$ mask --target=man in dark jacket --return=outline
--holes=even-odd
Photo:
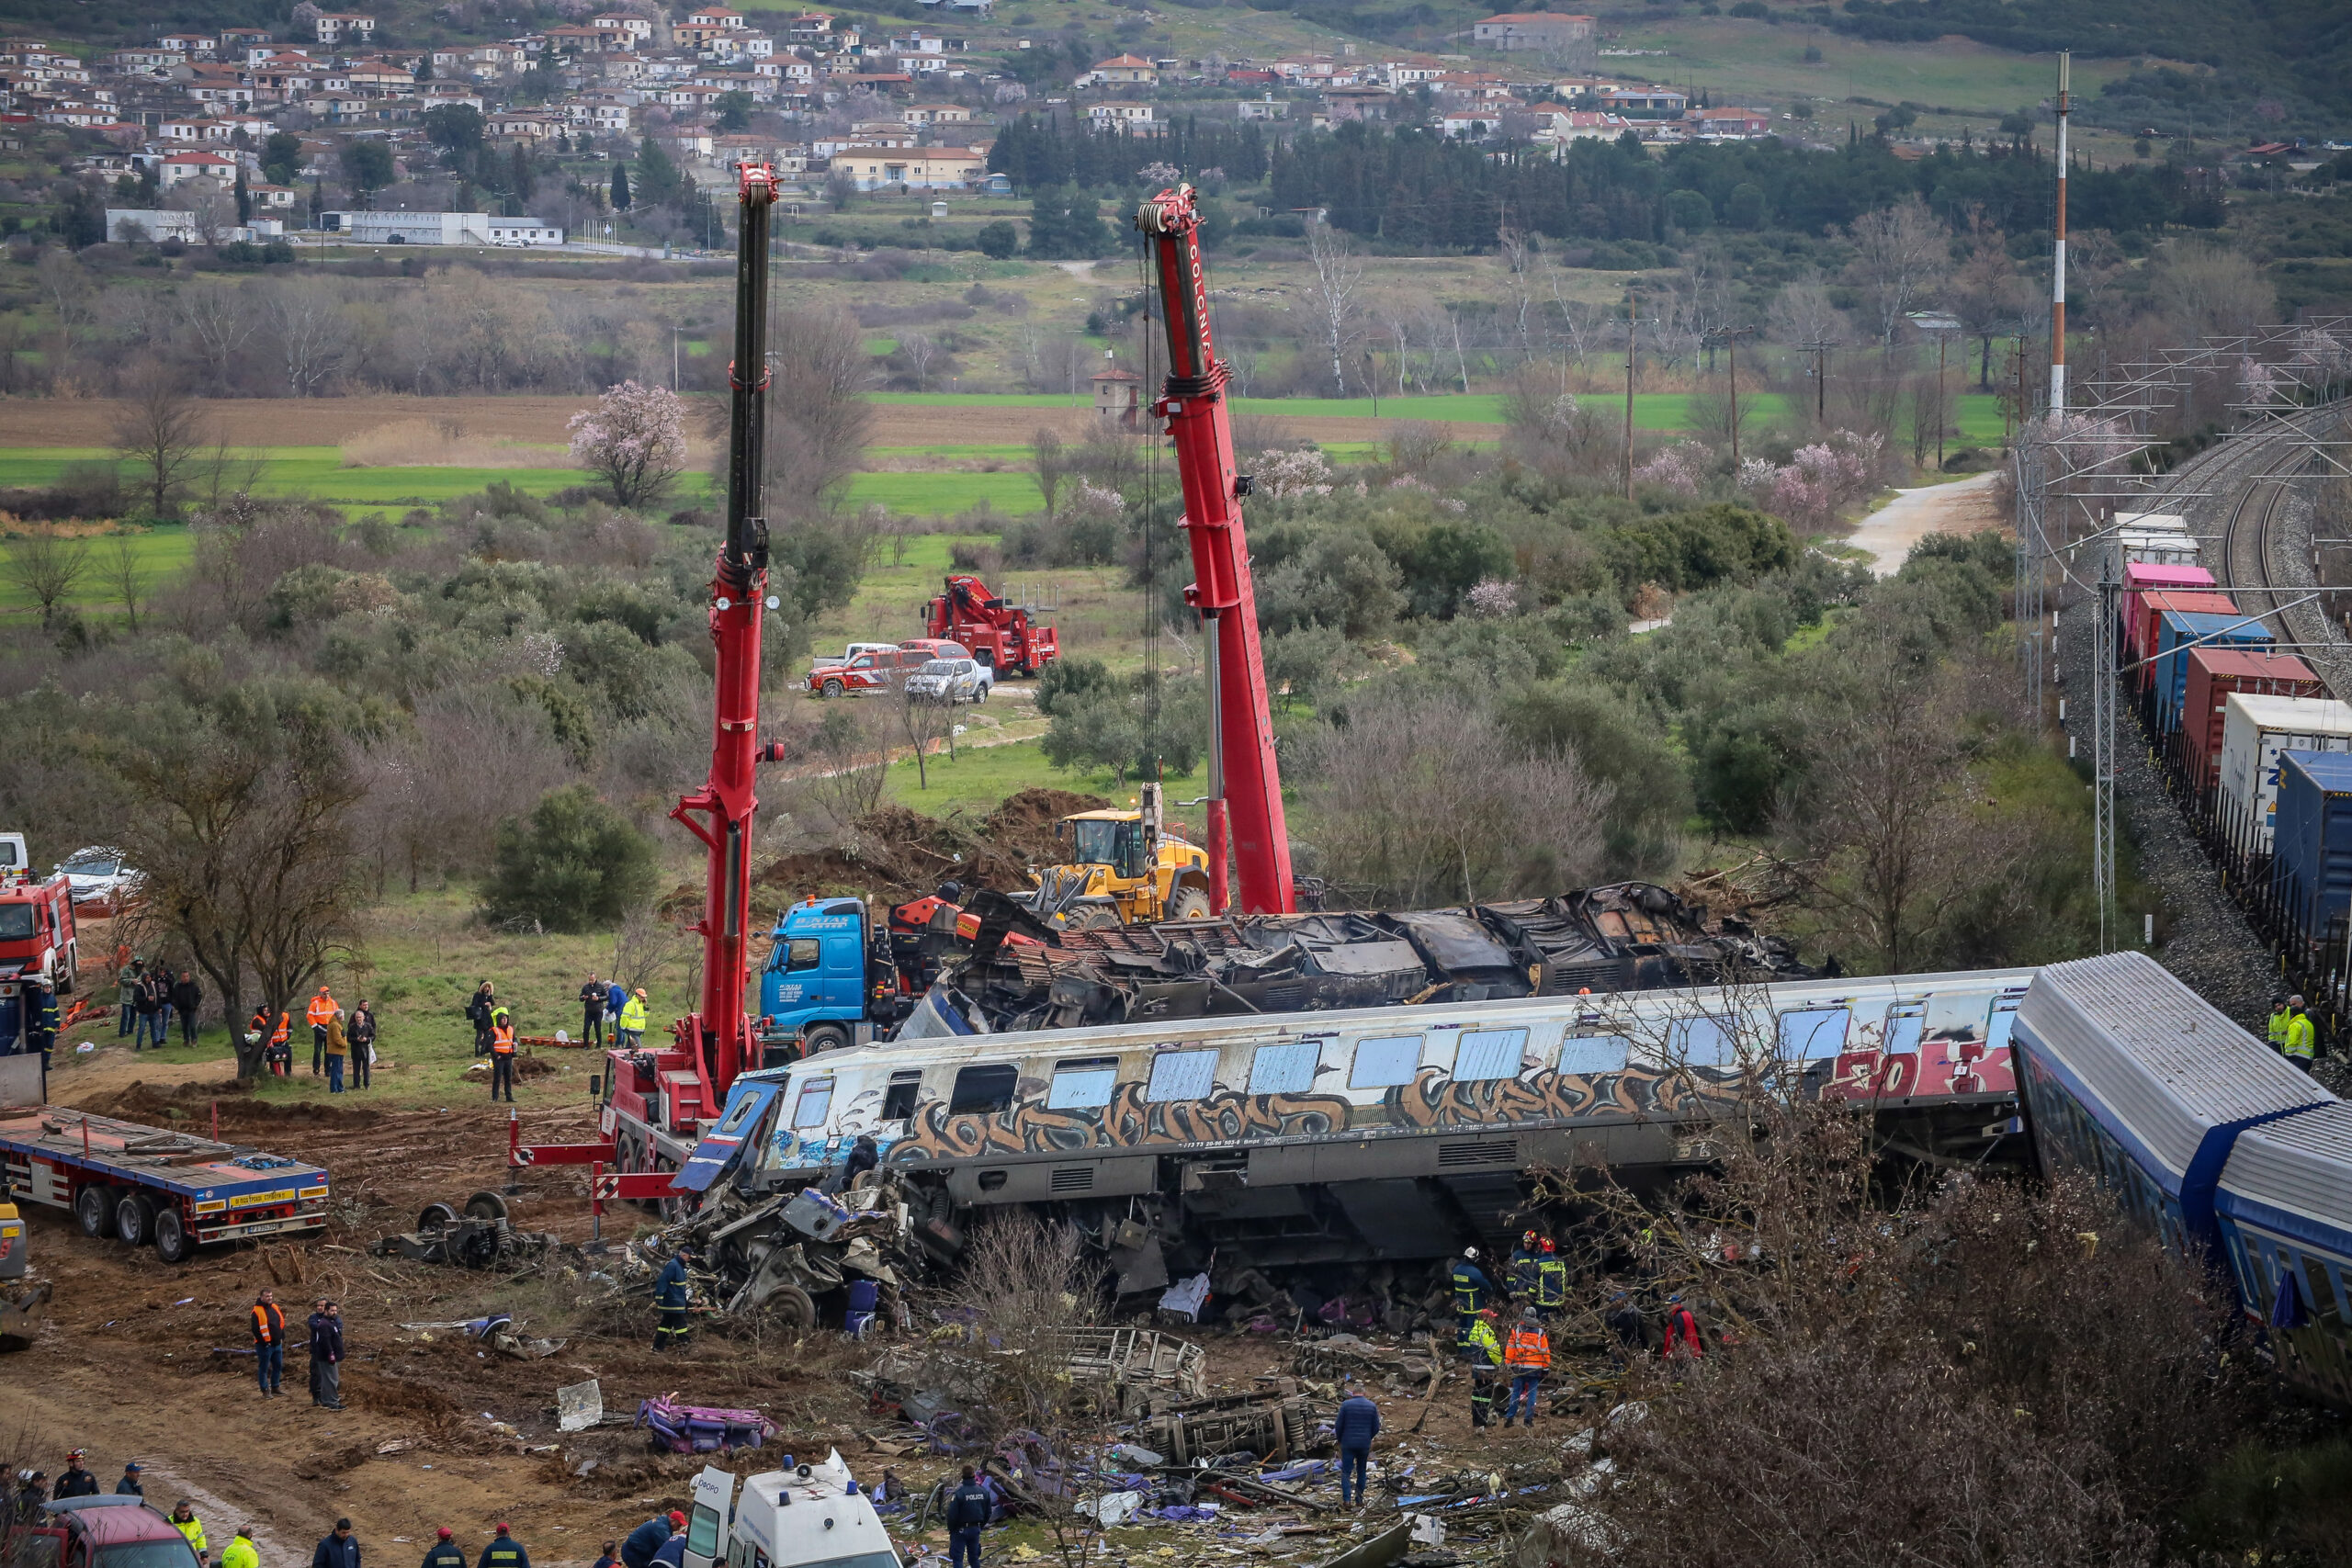
[[[1634,1357],[1645,1353],[1647,1348],[1647,1330],[1640,1309],[1628,1292],[1620,1290],[1613,1294],[1605,1311],[1604,1323],[1613,1338],[1612,1358],[1621,1369]]]
[[[1373,1441],[1382,1427],[1376,1404],[1351,1382],[1334,1418],[1334,1437],[1340,1451],[1342,1505],[1365,1503],[1369,1457]]]
[[[627,1568],[646,1568],[660,1547],[675,1533],[684,1529],[686,1520],[683,1513],[673,1510],[666,1515],[657,1515],[636,1527],[624,1540],[620,1550],[620,1559]]]
[[[192,971],[183,970],[171,989],[170,1001],[178,1020],[184,1044],[191,1046],[197,1042],[197,1015],[203,998],[201,987],[194,979]]]
[[[16,1522],[19,1524],[32,1524],[41,1521],[43,1506],[49,1500],[46,1472],[33,1471],[27,1476],[12,1500]]]
[[[581,987],[579,998],[582,1010],[582,1043],[587,1046],[601,1047],[604,1040],[604,1021],[609,987],[592,973]]]
[[[143,1496],[143,1484],[141,1481],[142,1467],[133,1460],[126,1464],[124,1475],[119,1480],[114,1491],[116,1495]]]
[[[609,1540],[604,1543],[601,1553],[591,1568],[624,1568],[618,1554],[619,1542]]]
[[[435,1543],[424,1557],[421,1568],[470,1568],[466,1555],[454,1542],[452,1530],[447,1527],[441,1527],[437,1529]]]
[[[313,1404],[333,1410],[343,1410],[339,1391],[340,1363],[345,1354],[344,1325],[334,1302],[322,1298],[308,1321],[311,1364],[310,1386]]]
[[[370,1083],[374,1040],[377,1036],[377,1022],[370,1002],[361,998],[351,1016],[346,1032],[351,1050],[351,1070],[356,1088],[366,1088]]]
[[[688,1537],[682,1531],[670,1537],[654,1553],[650,1568],[684,1568],[684,1554],[688,1542]]]
[[[688,1313],[690,1293],[686,1269],[692,1254],[683,1247],[664,1265],[654,1285],[654,1303],[660,1314],[654,1342],[655,1350],[684,1350],[688,1346],[691,1331]]]
[[[99,1484],[96,1477],[85,1465],[85,1451],[77,1449],[69,1452],[66,1468],[60,1475],[53,1490],[53,1497],[59,1500],[99,1495]]]
[[[492,982],[483,980],[467,1008],[465,1016],[472,1022],[475,1032],[475,1054],[478,1058],[489,1053],[492,1025],[492,1013],[495,1001]]]
[[[337,1520],[331,1533],[321,1540],[315,1551],[311,1568],[361,1568],[362,1554],[349,1517],[342,1517]]]
[[[974,1466],[963,1467],[961,1485],[948,1498],[945,1514],[951,1549],[951,1568],[979,1568],[982,1529],[991,1515],[992,1501],[989,1493],[979,1485]]]
[[[40,978],[28,997],[27,1025],[27,1050],[39,1052],[42,1060],[43,1089],[46,1099],[46,1082],[57,1033],[62,1024],[53,985],[46,978]]]
[[[479,1561],[478,1568],[530,1568],[527,1554],[522,1544],[511,1538],[510,1526],[503,1521],[496,1526],[493,1540],[485,1548]]]

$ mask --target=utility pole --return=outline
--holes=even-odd
[[[2054,227],[2050,417],[2054,420],[2063,416],[2065,407],[2065,305],[2066,285],[2068,121],[2071,52],[2059,52],[2059,81],[2055,109],[2057,180]]]
[[[1741,419],[1737,395],[1736,370],[1736,344],[1742,338],[1755,335],[1756,329],[1752,327],[1713,329],[1705,334],[1704,341],[1711,348],[1717,344],[1723,344],[1728,351],[1729,400],[1728,419],[1729,423],[1731,457],[1736,470],[1740,463],[1739,437]]]
[[[1628,289],[1628,334],[1623,433],[1623,447],[1622,455],[1623,493],[1630,501],[1633,495],[1634,411],[1637,324],[1637,304],[1634,291]]]

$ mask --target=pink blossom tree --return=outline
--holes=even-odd
[[[669,490],[683,470],[687,456],[683,400],[670,389],[627,380],[602,393],[595,408],[576,413],[568,423],[572,458],[609,484],[619,505],[637,511],[651,504]]]

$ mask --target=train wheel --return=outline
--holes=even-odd
[[[817,1312],[813,1302],[807,1292],[796,1286],[785,1285],[778,1287],[769,1297],[765,1305],[781,1325],[810,1330],[817,1326]]]
[[[465,1205],[465,1213],[469,1218],[492,1223],[508,1217],[508,1208],[502,1195],[492,1190],[481,1190],[469,1197]]]
[[[142,1192],[132,1192],[122,1197],[115,1206],[115,1230],[117,1237],[127,1245],[134,1247],[147,1245],[152,1239],[156,1209],[153,1200]]]
[[[195,1252],[194,1239],[177,1209],[166,1206],[159,1210],[153,1223],[153,1246],[159,1259],[165,1264],[175,1265],[187,1261]]]
[[[431,1234],[456,1224],[460,1217],[457,1210],[445,1202],[436,1201],[427,1205],[420,1213],[415,1229],[420,1233]]]
[[[77,1194],[74,1201],[75,1214],[84,1235],[94,1239],[105,1238],[112,1234],[115,1221],[114,1206],[107,1190],[98,1186],[88,1186]]]

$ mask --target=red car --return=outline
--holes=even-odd
[[[888,690],[934,658],[966,658],[971,656],[961,645],[938,639],[911,639],[891,649],[861,651],[842,664],[822,664],[811,670],[804,681],[810,694],[828,698]]]
[[[96,1495],[44,1503],[36,1522],[16,1525],[7,1534],[6,1561],[11,1568],[198,1568],[198,1560],[188,1541],[165,1516],[136,1496]]]

